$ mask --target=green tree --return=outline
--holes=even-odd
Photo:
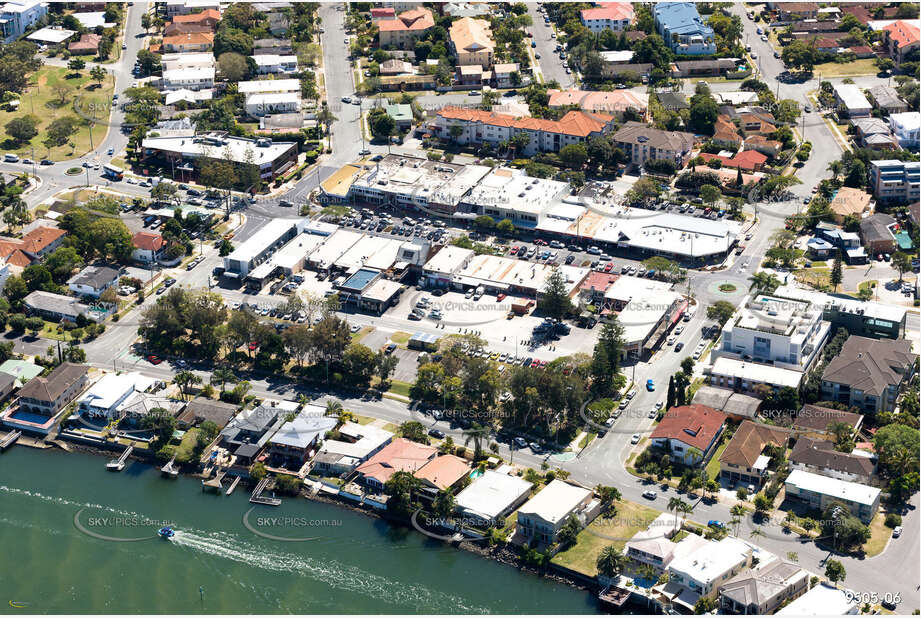
[[[547,316],[559,319],[563,318],[571,309],[572,304],[568,293],[568,289],[565,278],[559,268],[554,268],[547,278],[545,286],[541,294],[538,299],[538,306]]]
[[[557,535],[558,541],[561,547],[570,547],[576,543],[578,535],[582,528],[578,519],[574,516],[570,516],[561,528]]]
[[[617,547],[613,545],[607,545],[601,552],[596,562],[596,567],[599,574],[609,578],[615,578],[621,571],[626,563],[625,557]]]
[[[846,577],[846,569],[840,561],[831,559],[826,562],[825,577],[830,581],[836,585],[839,581],[844,581]]]
[[[173,381],[180,388],[180,392],[183,397],[188,398],[189,394],[189,390],[192,385],[201,383],[201,378],[195,374],[189,371],[183,371],[176,374]]]
[[[787,67],[807,72],[811,72],[816,62],[816,50],[810,43],[804,40],[794,40],[784,47],[781,55],[781,59]]]
[[[397,131],[396,123],[393,117],[385,112],[383,113],[373,114],[369,115],[369,123],[372,134],[379,139],[387,139]]]
[[[400,470],[394,473],[385,484],[384,489],[385,494],[390,496],[387,505],[387,510],[396,515],[404,518],[408,518],[418,506],[413,496],[419,489],[421,485],[420,481],[410,472]]]
[[[830,282],[835,292],[839,286],[843,280],[842,265],[842,260],[841,251],[838,250],[832,265],[830,276]]]
[[[911,255],[901,251],[897,251],[891,255],[891,261],[892,265],[899,273],[899,282],[902,282],[904,273],[911,270]]]
[[[585,164],[588,159],[588,154],[584,145],[580,144],[569,144],[560,149],[559,154],[560,161],[565,165],[571,169],[581,169]]]
[[[735,307],[727,301],[720,300],[707,307],[707,317],[716,321],[720,324],[721,328],[726,323],[735,312]]]
[[[21,144],[29,141],[38,134],[37,123],[37,118],[31,115],[27,115],[12,118],[5,124],[6,134]]]
[[[402,437],[417,443],[428,444],[429,440],[425,428],[423,424],[417,421],[406,421],[399,426],[399,435]]]
[[[700,187],[700,196],[706,204],[711,205],[711,206],[719,201],[722,196],[721,190],[716,186],[706,184]]]
[[[71,58],[67,64],[67,68],[74,72],[78,73],[86,67],[86,63],[83,59],[79,58]]]

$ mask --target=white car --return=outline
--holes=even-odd
[[[640,440],[640,434],[633,434],[632,438],[631,439],[631,444],[634,445],[638,444]]]
[[[670,336],[667,341],[667,345],[671,346],[672,345],[675,343],[677,338],[674,336]]]

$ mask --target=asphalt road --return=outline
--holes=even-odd
[[[544,22],[544,15],[538,11],[538,3],[528,3],[528,13],[532,19],[533,23],[530,29],[533,35],[532,40],[537,43],[537,47],[532,49],[532,52],[537,52],[541,56],[538,62],[545,83],[555,80],[565,89],[575,86],[574,74],[567,75],[558,53],[554,50],[558,43],[557,39],[550,37],[553,32],[552,26]]]

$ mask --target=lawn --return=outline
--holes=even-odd
[[[409,383],[396,380],[391,380],[391,386],[389,392],[406,397],[409,397],[409,390],[412,385]]]
[[[357,332],[351,334],[351,338],[352,342],[358,342],[369,333],[373,332],[374,328],[369,326],[363,328]]]
[[[390,337],[390,341],[397,344],[401,346],[405,346],[408,342],[411,336],[409,333],[399,331],[394,333]]]
[[[0,138],[4,152],[15,152],[22,156],[32,157],[34,147],[34,158],[48,158],[58,161],[81,156],[91,149],[89,122],[75,112],[75,102],[85,115],[87,110],[95,109],[98,118],[92,131],[93,144],[99,144],[105,139],[113,91],[112,78],[107,78],[101,86],[90,78],[88,68],[79,72],[79,77],[67,67],[45,66],[30,76],[30,86],[20,97],[21,103],[19,111],[12,112],[0,111]],[[45,130],[54,120],[72,115],[81,121],[78,131],[72,135],[68,144],[56,147],[50,151],[42,144],[46,136]],[[39,134],[27,142],[20,144],[9,138],[5,131],[5,126],[12,118],[31,115],[38,119],[36,124]]]
[[[819,80],[834,77],[845,77],[865,75],[876,75],[879,71],[873,58],[866,58],[857,60],[847,63],[840,63],[830,62],[814,66],[813,73]]]
[[[892,529],[884,525],[886,513],[879,511],[874,517],[870,524],[871,538],[863,545],[863,549],[867,557],[872,557],[881,553],[885,548],[892,534]]]
[[[609,545],[614,545],[617,549],[622,551],[627,540],[641,530],[645,529],[660,513],[654,509],[636,503],[624,501],[616,503],[617,511],[616,515],[605,515],[598,518],[579,533],[576,544],[555,556],[552,562],[590,576],[597,575],[596,561],[602,550]]]
[[[818,289],[831,286],[830,280],[831,268],[813,268],[794,271],[794,275],[797,281],[804,283]]]
[[[709,479],[719,479],[720,469],[719,459],[729,442],[728,440],[724,440],[718,447],[710,459],[705,469]]]
[[[177,461],[182,462],[188,461],[191,459],[192,453],[196,445],[199,429],[197,428],[193,428],[185,432],[182,439],[175,452]]]

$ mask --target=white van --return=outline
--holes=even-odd
[[[4,161],[6,162],[10,162],[14,163],[19,162],[20,159],[18,155],[10,153],[8,153],[4,155]]]

